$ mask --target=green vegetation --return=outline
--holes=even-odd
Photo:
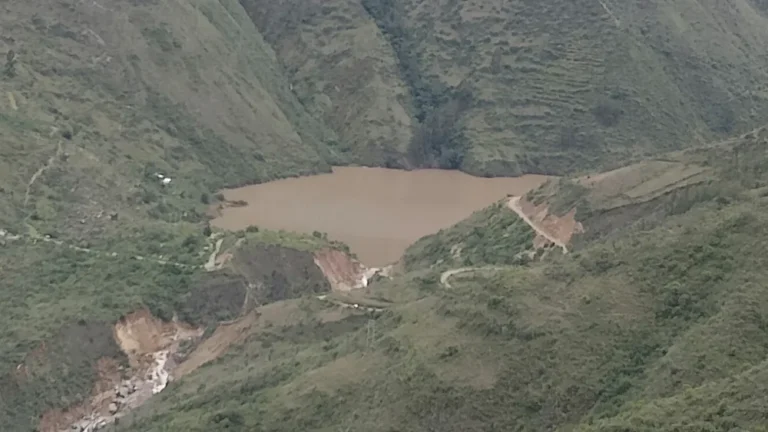
[[[272,399],[284,391],[276,388],[298,379],[311,368],[333,368],[336,372],[343,373],[343,366],[337,361],[349,356],[361,363],[364,359],[358,353],[365,348],[366,316],[342,312],[331,318],[319,319],[323,312],[316,302],[291,301],[262,308],[265,316],[274,316],[278,313],[293,317],[291,321],[262,318],[255,325],[255,330],[244,344],[233,349],[214,363],[203,368],[183,383],[173,383],[173,389],[158,396],[158,403],[179,404],[180,409],[175,413],[159,410],[140,412],[121,421],[119,430],[155,430],[157,424],[164,424],[163,428],[191,430],[247,430],[260,427],[267,429],[282,427],[292,430],[311,428],[315,422],[305,419],[286,417],[280,420],[262,415],[272,408]],[[306,391],[301,385],[304,394],[298,397],[302,401],[326,404],[331,401],[318,389]],[[301,405],[284,406],[285,413],[300,411]],[[232,366],[232,372],[223,377],[220,370]]]
[[[534,232],[526,223],[500,202],[474,214],[469,218],[452,227],[421,239],[409,248],[403,259],[407,269],[412,270],[441,266],[446,268],[492,264],[523,264],[530,260],[533,247]]]
[[[324,248],[328,248],[341,250],[350,253],[348,245],[337,241],[328,239],[327,234],[316,232],[311,235],[281,230],[275,230],[261,229],[255,226],[249,226],[246,230],[237,232],[233,234],[227,234],[227,238],[233,236],[244,241],[244,245],[252,244],[267,245],[275,245],[284,246],[295,250],[312,252]]]
[[[400,77],[399,65],[389,43],[378,31],[365,10],[357,0],[351,2],[333,1],[314,3],[301,0],[291,0],[279,3],[268,0],[242,0],[240,2],[265,38],[271,45],[284,68],[284,74],[296,96],[306,110],[336,131],[337,139],[329,143],[330,148],[351,162],[369,166],[406,167],[410,166],[406,156],[413,132],[414,111],[408,89]]]
[[[456,167],[474,174],[566,173],[615,167],[622,162],[728,136],[759,126],[768,113],[768,101],[761,92],[768,68],[757,47],[766,44],[764,7],[757,1],[719,7],[688,0],[671,3],[654,0],[643,6],[608,0],[557,0],[545,3],[514,0],[493,3],[485,0],[434,3],[421,0],[331,0],[319,4],[303,1],[240,0],[283,62],[299,98],[338,132],[340,146],[365,164]]]
[[[194,2],[176,6],[161,2],[134,2],[124,5],[109,1],[93,3],[62,2],[42,8],[21,1],[4,5],[0,27],[13,36],[0,40],[5,63],[0,66],[0,216],[0,267],[3,271],[0,365],[0,421],[3,430],[35,430],[43,411],[69,407],[89,397],[96,377],[95,362],[104,357],[122,358],[112,336],[112,325],[121,315],[146,306],[158,317],[209,326],[240,315],[247,284],[245,276],[229,271],[208,275],[200,268],[211,252],[210,229],[205,216],[212,194],[219,188],[329,170],[328,163],[344,161],[329,145],[335,134],[308,114],[292,94],[271,51],[237,2]],[[290,237],[293,245],[304,242],[294,236],[261,232],[276,244]]]
[[[69,408],[91,397],[99,360],[110,358],[126,366],[111,329],[124,314],[146,307],[158,317],[206,327],[208,338],[219,324],[257,307],[258,314],[225,355],[179,381],[114,427],[120,431],[390,431],[565,430],[598,431],[765,430],[768,339],[767,248],[768,168],[766,128],[736,136],[767,118],[766,2],[711,3],[694,2],[528,1],[306,0],[64,1],[39,4],[15,0],[3,2],[0,77],[0,372],[0,426],[8,431],[34,431],[47,410]],[[584,227],[567,254],[532,255],[533,229],[499,203],[412,246],[394,279],[379,277],[352,294],[332,293],[311,252],[328,247],[351,251],[319,232],[306,235],[250,227],[238,233],[217,233],[210,227],[211,206],[225,204],[221,188],[328,171],[333,164],[454,168],[477,174],[593,173],[552,182],[526,197],[559,217],[573,210]],[[441,270],[485,266],[494,270],[467,273],[447,287],[440,283]],[[220,239],[223,268],[207,273],[203,268]]]
[[[192,292],[202,280],[193,272],[169,265],[165,266],[137,260],[99,256],[41,242],[33,243],[17,240],[0,248],[0,263],[5,273],[1,301],[3,305],[1,343],[4,348],[0,353],[0,376],[3,397],[0,401],[0,423],[27,430],[38,421],[43,409],[57,407],[65,408],[88,397],[95,374],[94,362],[104,356],[121,357],[112,334],[112,325],[121,315],[147,305],[158,316],[170,319],[176,311],[183,312]],[[191,313],[182,315],[190,322],[201,322]]]
[[[460,168],[468,148],[468,144],[462,128],[461,119],[472,103],[472,94],[466,90],[450,89],[438,81],[433,81],[426,78],[424,68],[417,56],[417,42],[414,38],[416,34],[409,34],[405,28],[404,18],[396,1],[392,0],[363,0],[362,4],[366,11],[375,21],[392,46],[400,67],[401,77],[411,92],[414,106],[415,129],[408,148],[408,157],[415,166],[452,169]]]
[[[199,374],[210,382],[225,382],[202,394],[192,394],[198,381],[183,381],[156,405],[141,412],[126,431],[206,430],[226,416],[244,430],[255,428],[272,431],[357,429],[375,431],[404,430],[572,430],[595,431],[651,430],[763,430],[768,419],[761,391],[768,347],[766,272],[767,203],[762,192],[768,178],[768,169],[754,168],[746,175],[734,173],[730,155],[760,148],[762,137],[681,155],[689,160],[709,158],[718,153],[717,178],[705,187],[725,191],[749,178],[751,185],[724,202],[718,194],[691,194],[692,203],[667,214],[655,226],[629,222],[616,229],[611,237],[588,241],[577,251],[521,266],[454,280],[450,289],[439,288],[422,269],[449,257],[456,240],[470,244],[472,228],[485,223],[495,235],[478,238],[477,248],[464,247],[470,257],[492,247],[505,231],[522,234],[523,230],[505,222],[507,212],[495,205],[455,227],[418,243],[409,252],[412,273],[369,287],[358,294],[375,299],[388,310],[361,325],[344,329],[318,326],[320,333],[310,340],[278,338],[292,347],[291,356],[264,358],[264,345],[245,343],[236,356],[226,357]],[[260,377],[256,386],[229,388],[225,370],[241,370],[243,362],[258,362],[250,377]],[[639,206],[634,215],[636,222],[650,216],[657,208]],[[307,301],[307,313],[320,317],[326,305]],[[749,166],[762,167],[765,158],[752,151]],[[651,200],[668,207],[670,194]],[[492,263],[495,255],[476,255]]]

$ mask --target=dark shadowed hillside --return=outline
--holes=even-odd
[[[319,112],[339,134],[342,145],[359,150],[365,162],[457,167],[474,173],[491,174],[530,172],[560,173],[612,163],[631,157],[678,148],[724,136],[758,125],[768,110],[763,84],[767,59],[760,49],[768,37],[764,4],[746,1],[619,2],[614,0],[552,1],[548,2],[504,1],[337,0],[329,1],[297,0],[272,2],[241,0],[266,38],[274,47],[298,95],[315,112]],[[388,127],[396,127],[398,133],[385,133]]]

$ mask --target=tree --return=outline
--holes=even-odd
[[[620,105],[614,100],[607,99],[598,103],[592,110],[592,112],[598,122],[602,125],[608,127],[614,126],[618,123],[624,112]]]

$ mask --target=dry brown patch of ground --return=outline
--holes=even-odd
[[[549,242],[553,243],[562,248],[567,252],[567,246],[570,242],[574,234],[583,232],[583,226],[575,218],[576,212],[574,208],[562,216],[557,216],[549,213],[549,206],[545,203],[536,205],[522,197],[512,197],[508,202],[508,207],[514,211],[524,219],[536,232],[537,236],[534,240],[534,247],[539,248],[545,247]]]
[[[202,336],[202,329],[197,329],[179,322],[165,322],[155,317],[146,309],[142,309],[125,316],[116,323],[114,330],[115,338],[123,352],[128,356],[130,366],[137,370],[144,368],[153,361],[152,354],[169,347],[180,340],[198,338]]]
[[[173,372],[174,378],[180,378],[191,373],[205,364],[214,360],[227,352],[232,346],[243,342],[251,334],[265,328],[275,326],[279,327],[299,322],[307,313],[299,308],[299,301],[290,300],[270,304],[258,308],[230,323],[220,325],[212,335],[195,348],[190,354]],[[339,321],[348,315],[342,311],[335,310],[323,310],[313,315],[322,323]]]
[[[65,409],[50,410],[43,414],[39,426],[40,432],[56,432],[76,427],[94,427],[100,423],[109,424],[129,411],[143,404],[153,396],[157,377],[150,377],[149,372],[154,371],[152,375],[157,375],[157,368],[172,369],[174,361],[173,357],[179,350],[181,342],[201,338],[204,331],[177,321],[165,322],[153,316],[149,310],[141,309],[124,316],[113,327],[112,334],[116,343],[127,357],[130,368],[125,372],[136,385],[135,392],[120,400],[120,412],[110,411],[110,406],[118,400],[116,389],[122,383],[123,371],[118,361],[112,358],[106,357],[99,359],[95,365],[98,375],[88,400]],[[159,352],[166,353],[167,362],[159,364],[156,357]]]
[[[214,360],[226,352],[231,345],[242,341],[247,335],[249,331],[259,318],[259,312],[253,311],[238,319],[231,323],[220,325],[211,336],[200,344],[173,372],[173,377],[180,378],[192,372],[207,363]]]
[[[367,283],[366,274],[368,270],[363,264],[352,258],[344,252],[333,249],[323,249],[315,253],[315,262],[328,280],[331,286],[334,291],[349,291],[353,289],[364,287]]]

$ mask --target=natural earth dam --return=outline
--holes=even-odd
[[[545,182],[550,177],[539,175],[528,175],[512,178],[478,178],[458,171],[438,170],[421,170],[409,171],[379,168],[351,167],[335,167],[332,173],[281,180],[222,191],[228,201],[247,201],[247,206],[225,208],[212,224],[222,229],[239,230],[251,225],[274,230],[280,229],[308,233],[315,231],[327,233],[329,238],[346,243],[365,265],[372,266],[383,266],[397,261],[407,247],[418,239],[459,222],[474,212],[510,195],[521,195]]]

